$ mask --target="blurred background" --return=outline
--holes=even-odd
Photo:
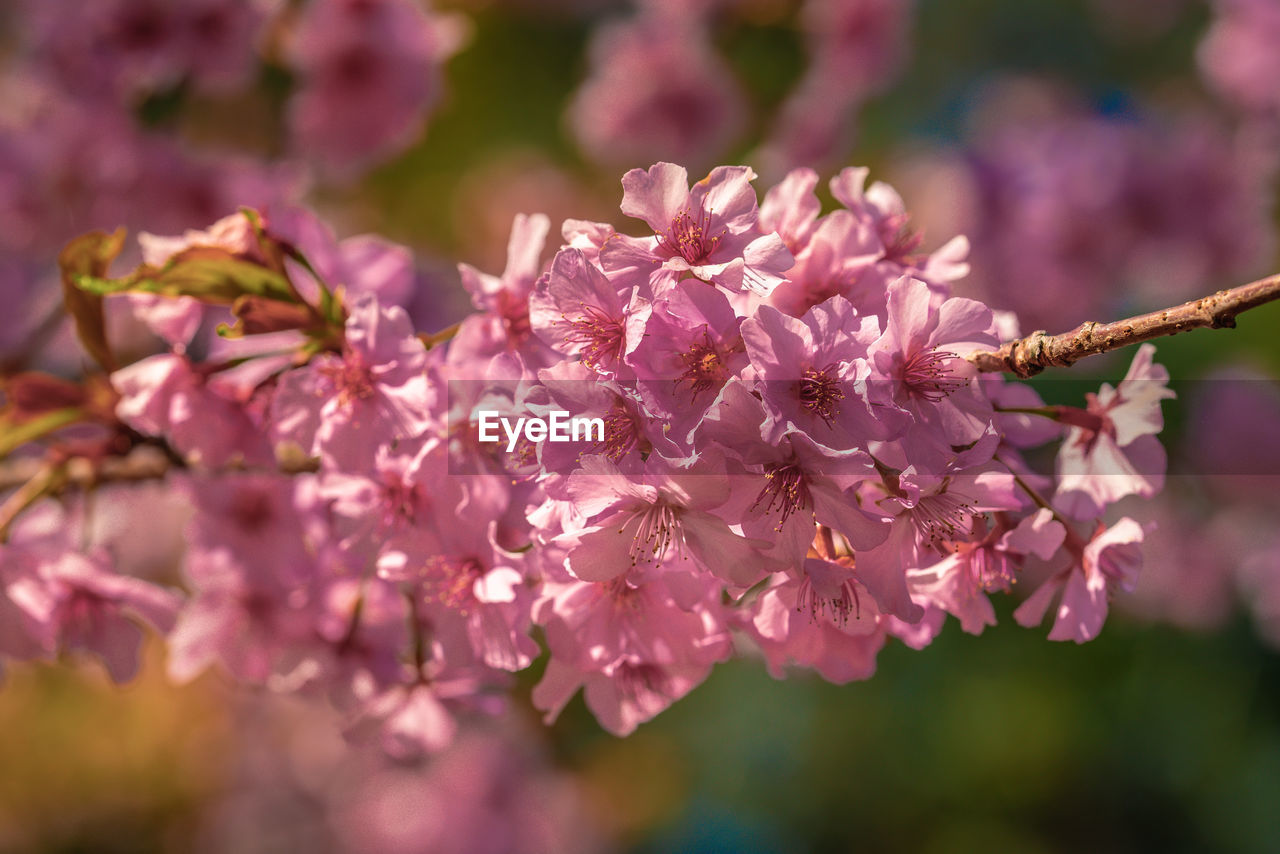
[[[0,10],[0,354],[7,371],[71,345],[56,317],[56,253],[72,236],[93,228],[170,233],[205,225],[241,206],[311,205],[342,235],[374,231],[415,249],[419,327],[444,327],[468,311],[455,263],[500,272],[513,215],[524,211],[627,225],[618,210],[622,171],[669,159],[699,174],[720,162],[752,165],[762,191],[795,167],[865,165],[900,191],[928,250],[961,233],[971,238],[973,273],[958,289],[1019,313],[1024,333],[1155,308],[1275,272],[1280,107],[1280,5],[1272,0],[665,0],[438,0],[4,0]],[[836,688],[802,672],[777,682],[747,653],[625,741],[602,732],[578,699],[547,728],[526,701],[538,671],[523,674],[509,715],[468,725],[451,751],[419,765],[391,764],[377,748],[344,742],[341,722],[319,704],[246,693],[213,672],[182,688],[167,683],[159,641],[130,685],[114,687],[96,663],[10,666],[0,696],[0,852],[313,852],[1280,851],[1280,385],[1280,305],[1242,316],[1239,329],[1157,341],[1180,398],[1165,405],[1171,476],[1164,497],[1129,512],[1159,522],[1138,592],[1122,599],[1101,638],[1082,647],[1052,643],[1009,618],[977,639],[951,625],[925,652],[887,647],[873,680]],[[163,563],[181,550],[181,515],[156,537],[124,508],[101,521],[144,562]],[[1124,373],[1127,354],[1037,382],[1048,402],[1069,402]]]

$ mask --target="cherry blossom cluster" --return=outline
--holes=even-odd
[[[473,721],[462,728],[449,750],[413,764],[391,761],[374,745],[344,743],[336,716],[319,704],[242,694],[233,705],[236,746],[228,783],[195,825],[195,848],[214,851],[251,850],[267,837],[283,847],[347,854],[377,851],[392,854],[591,854],[614,851],[609,826],[592,807],[585,782],[555,766],[533,722],[514,716]],[[290,733],[282,746],[280,732]]]
[[[1252,365],[1236,364],[1217,368],[1200,381],[1189,383],[1186,408],[1191,420],[1180,447],[1171,451],[1171,472],[1189,476],[1172,477],[1151,510],[1161,533],[1150,544],[1145,570],[1133,596],[1125,598],[1125,610],[1138,616],[1200,631],[1221,628],[1233,615],[1237,602],[1253,616],[1260,638],[1272,646],[1280,645],[1280,539],[1273,524],[1280,507],[1277,475],[1280,471],[1280,447],[1272,440],[1276,424],[1280,424],[1280,384],[1273,373]]]
[[[48,311],[40,286],[60,246],[77,232],[120,225],[167,234],[208,223],[239,205],[265,206],[300,198],[313,179],[348,180],[415,143],[441,91],[440,66],[460,45],[466,30],[457,16],[430,13],[414,0],[309,0],[305,4],[260,0],[20,0],[0,11],[0,27],[16,36],[0,67],[0,294],[25,317],[0,331],[0,354],[18,353]],[[277,116],[280,122],[243,118]]]
[[[338,239],[305,210],[243,211],[177,237],[140,236],[144,264],[125,276],[107,275],[122,235],[86,234],[62,253],[67,300],[85,347],[103,369],[80,384],[27,372],[6,383],[8,449],[42,464],[0,507],[3,656],[21,659],[80,649],[100,655],[118,680],[133,672],[142,623],[167,635],[171,676],[188,680],[213,664],[243,683],[327,696],[359,731],[373,731],[394,757],[437,751],[451,742],[460,712],[499,709],[516,673],[544,659],[532,700],[551,722],[578,691],[605,729],[623,736],[691,690],[735,652],[760,655],[775,676],[800,667],[839,684],[873,675],[879,650],[894,638],[916,649],[928,645],[951,615],[971,634],[996,622],[990,595],[1028,588],[1015,619],[1033,627],[1052,611],[1050,639],[1088,641],[1100,632],[1113,594],[1134,588],[1148,525],[1106,511],[1126,496],[1150,497],[1162,488],[1166,456],[1158,440],[1168,377],[1143,344],[1124,377],[1074,406],[1046,405],[1031,386],[978,372],[965,356],[1017,334],[1015,318],[950,292],[967,270],[963,237],[924,255],[898,193],[851,167],[829,182],[839,208],[822,213],[815,171],[795,170],[758,200],[751,168],[722,165],[691,185],[685,168],[662,162],[624,175],[621,212],[637,222],[627,234],[603,223],[567,220],[548,264],[546,216],[517,217],[501,275],[459,266],[476,311],[448,331],[416,331],[402,305],[411,297],[408,252],[374,237]],[[117,570],[112,549],[80,529],[120,483],[93,488],[72,464],[94,465],[101,482],[140,459],[158,465],[188,509],[182,591]],[[477,423],[485,412],[531,418],[565,411],[602,427],[571,442],[483,442]],[[101,321],[103,302],[122,300],[168,344],[164,351],[133,360],[115,350]]]
[[[764,172],[780,174],[795,166],[829,163],[852,145],[861,106],[890,87],[904,67],[909,56],[915,3],[911,0],[810,0],[801,8],[799,24],[808,53],[808,63],[804,73],[780,105],[778,116],[758,153]]]
[[[1243,280],[1265,273],[1275,247],[1272,223],[1274,163],[1256,136],[1236,133],[1205,111],[1136,111],[1130,115],[1100,115],[1077,94],[1021,77],[996,83],[985,98],[966,145],[911,155],[908,166],[925,186],[948,185],[949,193],[930,193],[932,210],[919,212],[931,231],[942,229],[968,234],[972,242],[972,274],[962,290],[1017,313],[1027,326],[1057,327],[1183,300],[1218,287],[1220,282]]]
[[[105,0],[87,7],[73,0],[24,0],[16,9],[22,49],[13,75],[20,81],[38,80],[59,98],[129,111],[151,100],[188,92],[200,96],[223,98],[246,94],[256,83],[264,64],[276,65],[295,79],[286,109],[291,145],[297,152],[328,167],[343,170],[361,168],[400,151],[414,140],[440,89],[439,66],[459,46],[464,30],[458,18],[430,13],[411,0],[311,0],[299,5],[273,0]]]
[[[1280,9],[1267,0],[1213,0],[1213,22],[1199,47],[1198,59],[1207,83],[1230,103],[1245,113],[1274,123],[1280,109],[1280,94],[1271,83],[1280,71],[1280,62],[1270,48],[1280,31]]]
[[[742,140],[749,119],[748,98],[734,72],[714,44],[736,12],[749,19],[765,13],[798,30],[806,55],[806,70],[789,89],[764,128],[751,137],[760,144],[754,158],[766,175],[781,175],[794,166],[827,164],[839,158],[852,140],[857,112],[868,99],[882,92],[906,63],[914,3],[910,0],[809,0],[801,5],[794,20],[781,21],[779,9],[762,9],[734,0],[701,0],[689,4],[668,0],[637,0],[635,16],[602,26],[591,36],[590,73],[575,95],[566,118],[583,153],[598,163],[615,166],[664,157],[688,164],[709,165]]]

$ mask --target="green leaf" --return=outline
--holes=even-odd
[[[110,234],[100,231],[94,231],[74,239],[60,252],[58,260],[63,285],[64,305],[74,321],[78,338],[85,349],[106,372],[115,370],[117,363],[106,337],[102,295],[86,291],[78,286],[78,279],[85,277],[104,277],[111,263],[122,249],[126,232],[121,228]]]
[[[274,271],[285,274],[285,266],[284,262],[285,252],[279,241],[268,235],[263,226],[261,215],[255,209],[247,207],[241,207],[240,212],[250,224],[255,236],[260,254],[265,260],[265,266]]]
[[[0,418],[0,459],[4,458],[21,446],[84,419],[85,412],[80,407],[68,407],[47,412],[37,417],[14,423],[5,418]]]
[[[128,277],[108,279],[92,275],[74,276],[74,283],[85,292],[98,295],[122,293],[149,293],[169,297],[190,296],[203,302],[229,305],[246,295],[287,302],[296,302],[297,298],[285,277],[279,273],[253,262],[237,258],[224,250],[211,247],[194,247],[176,255],[162,268],[141,267]]]

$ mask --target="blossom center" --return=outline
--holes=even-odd
[[[383,495],[384,509],[389,519],[413,523],[421,502],[422,495],[417,485],[407,482],[397,474],[387,472],[383,478]]]
[[[968,578],[971,592],[1008,592],[1016,580],[1013,568],[1013,562],[1004,554],[984,545],[973,550],[968,557]]]
[[[460,559],[443,556],[436,556],[429,560],[423,568],[421,582],[424,598],[429,602],[435,603],[465,615],[475,602],[474,586],[476,581],[485,574],[484,566],[474,557]]]
[[[613,674],[619,695],[642,708],[648,708],[654,697],[667,698],[674,694],[669,685],[669,680],[660,666],[645,662],[637,662],[623,661],[616,669]]]
[[[273,523],[275,515],[272,496],[263,490],[246,486],[236,490],[229,507],[229,515],[235,521],[237,528],[244,532],[255,533],[265,530]]]
[[[532,332],[531,320],[529,314],[527,298],[514,295],[509,290],[501,290],[497,296],[497,311],[500,316],[506,336],[513,346],[517,346],[529,338]]]
[[[1080,429],[1073,442],[1083,448],[1085,453],[1091,453],[1100,436],[1107,435],[1114,439],[1116,434],[1116,428],[1108,412],[1108,408],[1101,404],[1095,393],[1087,393],[1087,409],[1065,406],[1056,407],[1058,421]]]
[[[712,341],[709,334],[704,329],[701,341],[695,341],[686,352],[679,354],[686,371],[675,382],[688,382],[692,393],[695,397],[703,391],[720,387],[727,377],[728,371],[720,352]]]
[[[140,8],[127,13],[116,20],[111,34],[126,51],[136,51],[140,53],[153,49],[164,42],[167,32],[163,19],[146,9]]]
[[[330,380],[336,390],[339,408],[349,409],[354,402],[371,398],[375,392],[375,385],[370,367],[359,354],[353,351],[347,351],[340,362],[327,364],[320,368],[321,374]]]
[[[623,327],[619,320],[610,316],[598,307],[582,303],[582,315],[573,319],[565,318],[571,327],[566,336],[566,341],[581,345],[581,360],[587,367],[598,371],[601,367],[618,363],[621,359],[624,343]]]
[[[974,512],[973,506],[959,496],[946,492],[941,492],[937,494],[922,497],[910,512],[911,519],[921,537],[931,546],[936,548],[946,541],[954,539],[967,531],[969,521]]]
[[[639,523],[629,551],[633,567],[642,561],[657,565],[663,561],[669,549],[674,545],[677,551],[683,558],[683,536],[678,511],[665,501],[660,500],[648,506],[638,514]]]
[[[98,594],[82,588],[73,588],[64,603],[65,620],[70,625],[77,627],[86,634],[93,634],[108,614],[108,600]]]
[[[1097,568],[1108,581],[1124,587],[1132,582],[1142,563],[1141,547],[1134,543],[1119,543],[1107,547],[1101,550],[1096,559]]]
[[[909,224],[909,216],[904,213],[887,216],[879,223],[879,232],[884,248],[884,260],[910,267],[917,265],[917,259],[910,255],[923,243],[923,235]]]
[[[536,464],[538,460],[537,449],[537,444],[529,440],[526,434],[521,434],[517,440],[515,448],[511,454],[511,464],[516,468],[522,468]]]
[[[824,615],[828,615],[832,623],[843,628],[852,614],[856,620],[860,618],[860,601],[855,587],[851,579],[842,580],[833,590],[819,590],[810,576],[806,573],[797,592],[797,611],[808,611],[812,622],[818,622]]]
[[[914,353],[906,362],[902,371],[902,381],[907,390],[912,394],[933,402],[940,401],[956,391],[968,385],[968,378],[955,376],[954,369],[959,358],[948,352],[939,352],[935,347]]]
[[[767,481],[751,507],[753,511],[766,500],[763,513],[773,513],[776,504],[781,517],[775,530],[780,530],[794,512],[811,507],[812,503],[804,471],[800,466],[794,464],[786,465],[772,464],[765,469],[764,476]]]
[[[626,405],[620,401],[615,403],[604,418],[604,440],[593,444],[593,452],[601,453],[613,462],[620,460],[629,450],[637,445],[640,439],[638,425]]]
[[[810,368],[805,370],[799,383],[799,398],[802,406],[814,415],[820,418],[830,426],[833,419],[838,412],[837,403],[845,398],[845,394],[838,384],[836,367],[834,363],[820,369]]]
[[[377,80],[379,67],[378,55],[366,47],[354,47],[339,55],[332,68],[332,76],[335,82],[350,92],[362,92]]]
[[[723,230],[715,235],[710,234],[710,213],[705,210],[700,211],[696,220],[687,210],[683,210],[673,218],[667,231],[657,236],[659,246],[674,255],[680,256],[691,265],[703,264],[715,250],[724,236]]]
[[[603,582],[605,594],[612,602],[619,613],[631,613],[640,609],[640,599],[638,595],[638,589],[630,584],[623,575],[617,577],[610,581]]]

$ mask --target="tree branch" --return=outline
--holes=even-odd
[[[163,479],[171,470],[183,467],[155,446],[143,445],[120,457],[107,457],[97,461],[82,457],[72,457],[65,462],[63,479],[55,491],[70,488],[86,489],[109,483],[138,482]],[[22,458],[9,460],[0,465],[0,491],[23,487],[49,467],[48,461],[42,458]],[[314,473],[317,469],[316,461],[301,459],[282,460],[276,469],[237,467],[233,466],[203,473],[208,474],[228,474],[262,472],[277,472],[283,474]]]
[[[64,471],[56,464],[41,462],[38,468],[30,473],[30,477],[19,485],[0,505],[0,542],[7,542],[10,527],[18,516],[29,507],[56,488],[65,477]]]
[[[1011,373],[1025,379],[1039,373],[1046,367],[1067,367],[1084,358],[1149,340],[1197,328],[1234,328],[1236,315],[1280,298],[1280,275],[1274,275],[1246,285],[1223,291],[1176,306],[1109,323],[1087,322],[1066,333],[1051,336],[1042,330],[1005,344],[997,350],[975,352],[967,357],[980,371]]]
[[[1046,366],[1065,367],[1087,357],[1196,328],[1234,328],[1236,315],[1280,298],[1280,273],[1233,289],[1223,291],[1173,307],[1109,323],[1087,322],[1059,336],[1040,331],[1007,343],[994,351],[978,351],[966,357],[981,372],[1009,372],[1025,379],[1041,372]],[[156,447],[140,446],[124,456],[93,460],[75,456],[62,463],[58,483],[43,483],[51,465],[47,458],[13,458],[0,465],[0,493],[16,489],[24,493],[39,484],[50,493],[70,488],[92,488],[100,484],[159,480],[180,463]],[[291,459],[281,461],[277,471],[285,475],[317,471],[315,460]],[[215,473],[245,472],[249,469],[230,467]],[[457,330],[452,328],[429,338],[445,337]],[[6,504],[20,501],[19,494],[10,495]]]

